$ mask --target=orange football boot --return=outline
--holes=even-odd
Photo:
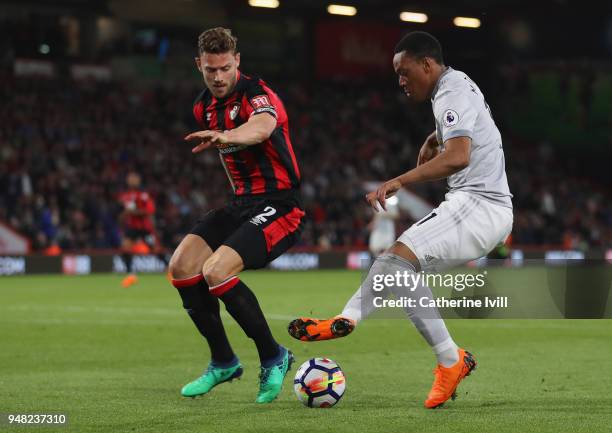
[[[449,398],[456,399],[456,390],[462,379],[469,375],[475,369],[477,364],[473,355],[463,349],[458,348],[459,360],[455,365],[447,368],[439,364],[434,370],[435,379],[431,390],[425,402],[425,407],[431,409],[442,406]]]
[[[352,320],[341,316],[337,316],[331,319],[324,320],[304,317],[295,319],[289,323],[288,328],[289,334],[296,339],[303,341],[318,341],[334,339],[346,336],[354,330],[356,323]]]
[[[123,279],[121,285],[123,286],[121,287],[127,288],[137,283],[138,281],[137,277],[133,274],[129,274]]]

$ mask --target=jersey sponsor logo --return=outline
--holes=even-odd
[[[450,127],[454,126],[458,123],[459,117],[456,111],[449,109],[444,112],[444,119],[443,119],[445,126]]]
[[[218,151],[222,154],[225,154],[237,152],[245,149],[248,147],[245,145],[235,145],[230,144],[220,147],[218,147]]]
[[[265,107],[271,107],[272,105],[269,100],[267,95],[260,95],[252,98],[250,101],[252,105],[255,109],[257,109]]]
[[[240,104],[235,104],[231,110],[229,116],[231,120],[235,120],[240,110]]]
[[[270,206],[268,206],[264,208],[264,212],[261,213],[257,215],[250,220],[251,223],[255,225],[259,225],[264,223],[267,222],[267,218],[265,217],[269,217],[275,214],[276,214],[276,209]]]

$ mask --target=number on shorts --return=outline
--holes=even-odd
[[[261,213],[257,215],[250,220],[251,223],[255,225],[259,225],[268,221],[266,217],[270,217],[276,213],[276,209],[270,206],[268,206],[264,208],[264,212]]]

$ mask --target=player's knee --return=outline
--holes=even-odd
[[[209,260],[204,265],[202,271],[204,278],[210,287],[216,286],[222,283],[232,276],[224,266],[216,260],[213,261]]]
[[[216,286],[222,283],[230,277],[232,277],[228,273],[224,271],[217,266],[213,266],[209,267],[205,267],[203,271],[204,278],[210,287]]]
[[[416,255],[412,250],[412,249],[403,243],[398,241],[397,241],[382,254],[391,254],[396,255],[410,262],[415,268],[416,272],[420,272],[421,268],[420,263]]]
[[[195,260],[191,259],[183,254],[175,252],[171,258],[168,265],[168,269],[172,278],[177,279],[181,279],[188,278],[192,277],[197,274],[201,271],[200,264]]]

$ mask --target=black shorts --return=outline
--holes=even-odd
[[[147,245],[151,247],[155,245],[155,236],[152,232],[145,230],[140,229],[126,228],[123,233],[124,237],[133,241],[143,240]]]
[[[286,251],[298,241],[304,222],[305,215],[298,193],[291,190],[245,197],[235,197],[224,207],[210,211],[199,220],[190,232],[203,238],[213,251],[217,250],[221,245],[226,245],[237,251],[243,261],[245,269],[257,269],[263,267]]]

